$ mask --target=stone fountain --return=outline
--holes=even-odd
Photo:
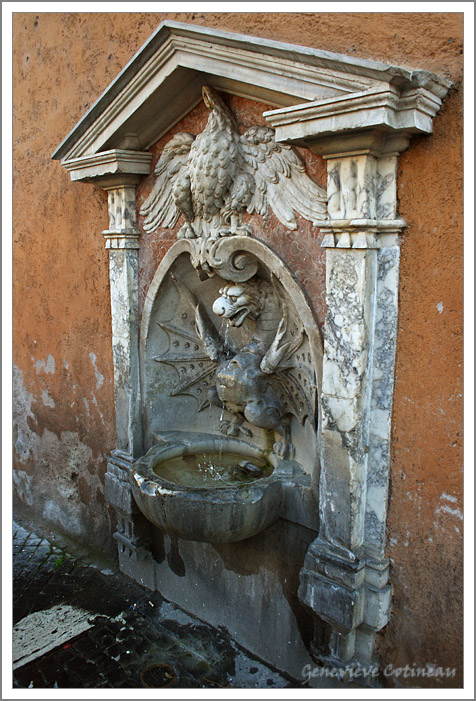
[[[375,635],[389,620],[391,593],[385,548],[394,370],[398,309],[399,236],[406,224],[397,214],[397,163],[413,134],[427,134],[449,88],[447,80],[426,72],[195,26],[164,22],[52,155],[61,159],[75,181],[92,182],[108,192],[109,229],[103,232],[109,249],[117,445],[108,457],[105,498],[114,512],[121,571],[215,625],[225,625],[237,641],[297,679],[308,662],[337,666],[374,664]],[[305,290],[298,284],[294,272],[259,235],[271,211],[284,229],[299,231],[304,219],[320,230],[326,262],[326,316],[323,341]],[[147,235],[178,228],[178,239],[161,259],[147,293],[140,321],[138,298],[138,248]],[[276,107],[262,114],[267,125],[241,126],[227,102],[226,93]],[[308,148],[327,162],[327,189],[309,177],[293,146]],[[173,128],[175,134],[165,141],[137,221],[136,185],[150,174],[151,148]],[[210,113],[206,128],[197,135],[175,129],[177,125],[202,99]]]

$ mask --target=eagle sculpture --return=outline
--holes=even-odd
[[[144,226],[145,231],[154,231],[160,226],[173,229],[181,214],[186,222],[178,233],[178,238],[193,238],[251,234],[251,227],[242,221],[243,213],[257,214],[266,218],[270,207],[281,223],[290,229],[297,229],[295,212],[310,221],[324,218],[326,210],[325,190],[308,176],[297,152],[289,145],[276,143],[274,130],[264,126],[253,126],[241,135],[235,115],[213,88],[204,85],[202,92],[205,105],[211,110],[205,130],[197,136],[184,132],[176,134],[166,145],[155,169],[156,179],[151,192],[139,212],[145,217]]]

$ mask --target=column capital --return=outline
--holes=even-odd
[[[140,231],[136,226],[136,212],[135,187],[128,184],[123,184],[107,188],[108,194],[109,228],[102,232],[106,240],[106,249],[136,249],[140,248],[139,237],[140,239]]]
[[[127,186],[134,186],[140,181],[141,177],[150,173],[150,167],[152,156],[151,152],[136,151],[123,149],[114,149],[70,159],[63,162],[63,166],[68,170],[72,181],[91,182],[106,190]]]
[[[375,148],[379,140],[387,141],[387,134],[393,142],[397,136],[401,141],[401,145],[393,144],[400,152],[411,134],[424,133],[431,133],[433,117],[438,113],[442,103],[441,86],[430,81],[424,86],[409,85],[401,89],[389,83],[379,83],[366,90],[338,95],[325,99],[266,112],[265,116],[270,125],[276,129],[276,140],[308,146],[312,150],[326,156],[333,156],[343,152],[347,155],[361,151]]]

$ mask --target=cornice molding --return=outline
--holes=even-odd
[[[127,174],[140,176],[149,174],[152,157],[152,153],[137,151],[113,149],[92,155],[75,158],[63,162],[64,167],[68,170],[72,181],[85,181],[96,182],[112,176]]]
[[[52,154],[52,158],[70,162],[105,151],[132,148],[138,151],[146,151],[201,101],[201,87],[206,83],[220,90],[276,106],[278,110],[268,113],[269,123],[276,123],[282,139],[286,126],[294,115],[305,124],[306,135],[314,120],[319,133],[335,131],[324,121],[334,119],[343,110],[343,124],[354,111],[379,123],[375,110],[382,112],[381,119],[392,128],[401,128],[398,120],[413,130],[428,131],[432,116],[437,110],[450,85],[449,81],[424,71],[413,71],[382,63],[260,38],[167,21],[162,23]]]
[[[422,87],[416,88],[403,92],[391,85],[384,88],[374,87],[366,91],[312,102],[307,104],[265,112],[264,116],[272,127],[276,129],[276,140],[291,143],[304,143],[335,134],[365,131],[379,129],[389,133],[411,134],[420,133],[431,133],[433,117],[437,114],[442,104],[442,99],[437,95]]]

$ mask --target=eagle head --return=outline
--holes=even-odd
[[[203,100],[205,104],[208,109],[213,110],[216,106],[222,102],[217,93],[213,88],[205,84],[202,88],[202,94]]]
[[[234,114],[216,90],[210,86],[204,85],[202,88],[202,94],[203,100],[207,108],[219,115],[228,122],[232,129],[238,131],[238,123]]]

